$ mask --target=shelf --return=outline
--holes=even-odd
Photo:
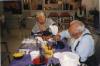
[[[22,2],[23,6],[23,10],[57,10],[55,11],[60,10],[73,10],[73,7],[69,7],[72,5],[70,5],[63,0],[22,0],[23,4]]]

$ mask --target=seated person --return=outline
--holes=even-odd
[[[35,25],[34,26],[32,30],[33,33],[35,33],[44,31],[48,29],[50,25],[53,25],[55,23],[52,19],[48,18],[46,18],[43,12],[38,12],[36,15],[36,20],[37,20]]]
[[[79,55],[80,57],[80,62],[86,62],[90,56],[91,57],[93,54],[94,56],[94,41],[91,35],[90,36],[90,31],[86,28],[85,27],[85,26],[81,21],[75,20],[71,22],[70,25],[69,29],[67,30],[65,30],[59,33],[54,37],[56,41],[57,40],[60,40],[60,38],[63,39],[64,38],[68,38],[69,46],[70,44],[71,48],[72,52],[73,52]],[[91,66],[90,64],[89,66]]]

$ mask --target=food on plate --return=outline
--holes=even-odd
[[[24,54],[20,52],[17,52],[13,54],[14,59],[21,59],[24,55]]]

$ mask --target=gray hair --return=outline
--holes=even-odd
[[[41,11],[36,13],[36,17],[43,16],[45,16],[44,12]]]
[[[80,25],[77,29],[78,29],[79,32],[83,32],[85,30],[85,26],[83,22],[78,20],[74,20],[69,24],[72,25],[76,23]]]

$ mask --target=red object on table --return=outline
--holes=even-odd
[[[42,64],[43,61],[41,62],[40,56],[38,57],[33,60],[33,64],[39,65],[37,64]],[[44,63],[48,63],[48,60],[45,56],[44,61]]]

